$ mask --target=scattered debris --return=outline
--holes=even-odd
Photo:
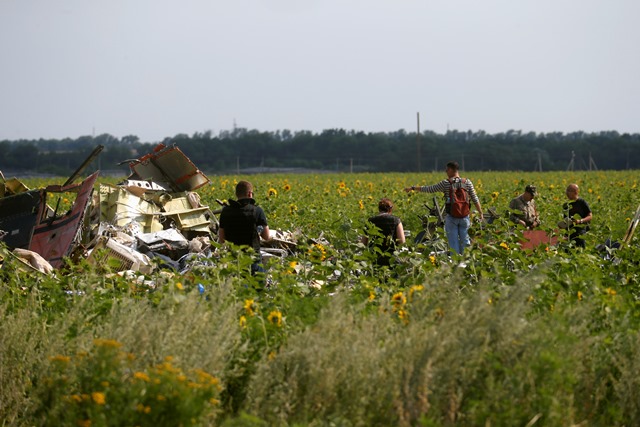
[[[148,274],[159,268],[184,272],[192,265],[211,267],[212,241],[216,239],[220,209],[213,211],[202,203],[197,190],[211,182],[177,147],[159,144],[152,152],[134,160],[128,160],[132,175],[117,185],[99,184],[96,195],[93,189],[100,171],[95,172],[79,184],[72,184],[102,150],[99,145],[63,185],[52,185],[32,191],[16,178],[7,180],[0,174],[0,239],[24,267],[49,275],[65,266],[65,258],[83,259],[108,273],[120,273],[141,283],[140,275]],[[295,237],[292,233],[272,231],[272,238],[264,244],[263,258],[284,257],[296,247]],[[69,210],[63,214],[59,212],[62,198],[73,193],[77,194]],[[54,208],[49,207],[47,199],[58,196]]]

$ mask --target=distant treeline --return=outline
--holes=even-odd
[[[449,131],[443,134],[427,131],[418,134],[402,130],[385,133],[369,133],[339,129],[326,130],[320,133],[287,130],[270,132],[237,128],[214,136],[211,131],[189,135],[181,134],[163,141],[166,145],[175,144],[206,174],[220,174],[286,170],[316,170],[346,172],[406,172],[442,170],[447,161],[457,160],[464,170],[513,170],[532,171],[601,169],[606,170],[640,169],[640,134],[621,134],[616,131],[559,133],[524,133],[512,130],[505,133],[489,134],[483,131],[473,132]],[[96,136],[84,136],[76,139],[0,141],[0,171],[25,171],[66,176],[73,172],[97,145],[104,145],[105,149],[87,170],[102,169],[127,174],[129,170],[126,160],[137,158],[151,151],[157,143],[142,143],[137,136],[127,136],[119,139],[107,134]]]

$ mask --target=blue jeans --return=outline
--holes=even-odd
[[[468,230],[470,226],[470,220],[468,216],[463,218],[455,218],[448,214],[445,218],[445,230],[450,248],[459,254],[463,253],[465,247],[470,245],[470,239],[468,234]]]

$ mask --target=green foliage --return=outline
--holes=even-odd
[[[442,175],[364,174],[287,176],[263,175],[252,177],[258,203],[265,209],[270,227],[299,235],[296,247],[283,258],[272,259],[267,265],[269,283],[248,271],[255,255],[227,245],[215,245],[215,255],[185,274],[122,275],[100,272],[83,262],[51,277],[22,270],[14,259],[4,256],[0,301],[0,417],[9,425],[41,425],[92,420],[93,425],[108,425],[107,404],[119,408],[113,419],[143,425],[161,412],[170,423],[237,426],[282,425],[637,425],[640,421],[640,405],[637,400],[640,336],[638,236],[621,249],[595,247],[609,239],[620,241],[640,200],[637,179],[624,172],[522,174],[480,173],[470,175],[485,209],[492,206],[501,216],[512,197],[521,193],[525,184],[536,184],[543,229],[560,240],[559,246],[544,244],[529,251],[521,248],[522,233],[503,216],[472,228],[473,245],[461,256],[446,256],[442,230],[437,229],[426,242],[415,244],[411,238],[423,230],[424,202],[431,204],[431,196],[401,191],[407,186],[437,182]],[[368,217],[376,212],[379,197],[389,197],[410,236],[389,267],[374,266],[376,254],[358,241]],[[577,182],[595,214],[586,249],[572,247],[556,229],[567,183]],[[236,177],[217,177],[199,192],[205,204],[232,197]],[[206,389],[187,389],[181,375],[197,384],[199,371],[219,380]],[[167,404],[174,389],[180,394]]]
[[[36,388],[39,403],[34,407],[34,416],[43,425],[93,425],[114,426],[129,425],[152,426],[161,424],[174,425],[193,425],[205,418],[212,419],[219,404],[218,396],[220,391],[219,380],[202,369],[195,369],[185,372],[173,364],[173,357],[168,357],[161,363],[137,371],[134,366],[135,354],[122,352],[122,343],[107,339],[96,339],[89,352],[80,352],[73,356],[57,355],[50,358],[51,364],[45,375],[40,378]]]

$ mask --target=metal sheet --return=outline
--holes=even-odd
[[[46,188],[50,192],[67,192],[78,187],[78,194],[71,210],[63,216],[54,219],[44,218],[36,227],[34,231],[29,249],[39,254],[44,258],[55,268],[59,268],[65,256],[69,255],[72,249],[72,244],[80,232],[80,227],[93,190],[93,186],[98,176],[98,171],[86,178],[81,184],[66,187],[52,186]]]
[[[12,196],[5,197],[0,199],[0,229],[7,233],[2,240],[11,249],[19,248],[28,250],[35,227],[38,221],[39,210],[43,197],[42,190],[32,190]]]
[[[151,181],[177,192],[184,191],[192,191],[207,184],[211,181],[193,164],[189,158],[184,155],[180,149],[174,146],[168,147],[161,144],[156,147],[153,153],[148,154],[130,163],[130,167],[135,173],[140,180]]]

